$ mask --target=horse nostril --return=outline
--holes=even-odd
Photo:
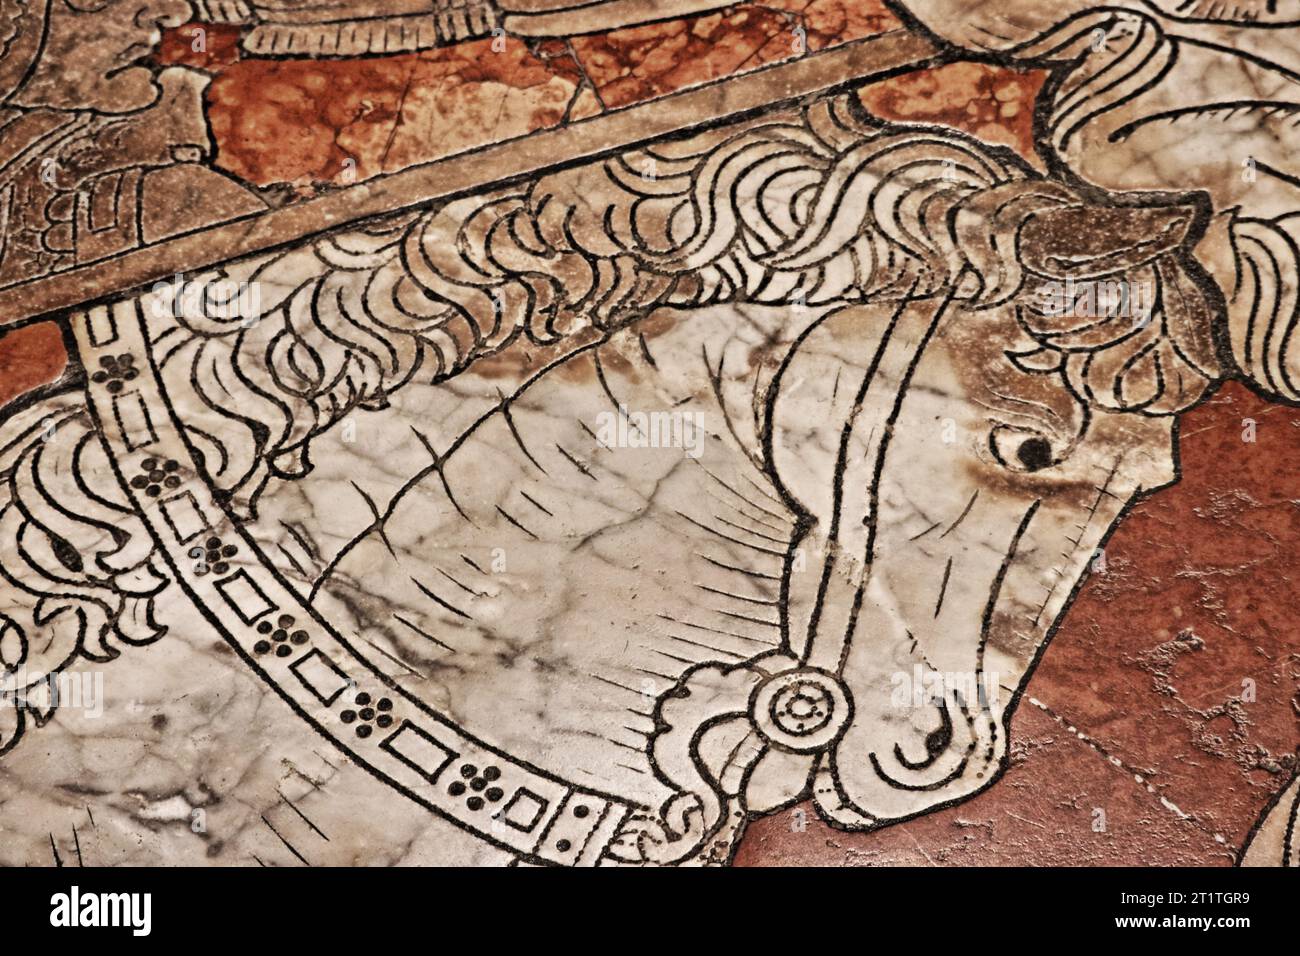
[[[1048,467],[1052,462],[1052,450],[1050,444],[1046,439],[1039,437],[1033,437],[1027,439],[1019,445],[1016,453],[1019,461],[1028,471],[1036,471]]]

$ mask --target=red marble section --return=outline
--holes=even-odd
[[[531,47],[510,38],[484,39],[408,55],[322,60],[241,58],[238,27],[192,24],[166,31],[158,57],[160,63],[190,65],[215,74],[208,95],[209,118],[216,145],[215,165],[254,185],[293,184],[305,196],[321,183],[343,185],[593,114],[607,107],[625,105],[897,27],[899,22],[876,0],[779,0],[769,4],[742,4],[712,13],[572,39],[543,41]],[[203,29],[202,50],[195,50],[198,29]]]
[[[899,23],[875,0],[855,4],[842,0],[785,0],[774,4],[740,4],[717,12],[574,38],[571,42],[577,57],[606,107],[614,108],[649,99],[706,82],[896,27]]]
[[[1012,766],[991,789],[965,803],[873,833],[840,833],[820,824],[810,806],[802,808],[807,828],[800,832],[793,810],[751,825],[737,858],[739,864],[1002,864],[1227,865],[1270,797],[1287,780],[1300,734],[1300,663],[1292,617],[1300,601],[1300,472],[1300,412],[1267,403],[1235,383],[1183,418],[1179,443],[1183,480],[1140,503],[1126,516],[1105,548],[1105,570],[1087,580],[1040,663],[1012,724]],[[1094,831],[1098,808],[1105,813],[1105,831]]]
[[[1233,384],[1182,421],[1182,482],[1135,508],[1106,549],[1106,572],[1090,579],[1034,680],[1032,691],[1128,766],[1137,769],[1162,796],[1233,846],[1239,846],[1262,806],[1295,766],[1300,729],[1300,652],[1295,615],[1300,599],[1300,481],[1300,413],[1265,401]]]
[[[214,70],[232,64],[240,59],[239,43],[242,29],[237,25],[223,24],[208,24],[195,22],[165,31],[156,56],[157,61],[162,65],[183,65],[205,70]]]
[[[52,322],[44,322],[11,331],[0,336],[0,407],[34,389],[58,379],[66,368],[67,356],[59,326]]]
[[[249,59],[219,73],[208,92],[209,120],[217,146],[215,164],[246,181],[261,185],[279,182],[331,181],[342,173],[346,161],[366,162],[367,174],[379,173],[383,157],[355,156],[340,144],[351,139],[387,141],[397,122],[402,92],[410,80],[416,57],[402,56],[355,60],[326,61]]]
[[[784,11],[794,16],[798,25],[805,30],[807,50],[815,51],[899,28],[903,25],[883,4],[882,0],[776,0],[762,5]]]
[[[534,55],[522,41],[484,39],[415,54],[336,60],[246,58],[219,71],[208,93],[209,119],[217,147],[215,165],[258,186],[285,182],[304,187],[311,183],[346,184],[560,123],[578,85],[578,70],[571,58]]]
[[[747,830],[734,860],[738,866],[1013,866],[1229,864],[1228,851],[1197,826],[1168,811],[1130,776],[1115,770],[1087,744],[1037,708],[1026,705],[1015,719],[1010,768],[992,788],[964,803],[872,833],[852,833],[834,830],[822,822],[810,804],[754,821]]]
[[[580,82],[578,67],[567,53],[534,53],[521,41],[485,39],[422,53],[417,59],[400,119],[384,158],[384,172],[561,124]]]
[[[947,125],[976,136],[986,142],[1008,146],[1030,161],[1037,163],[1033,139],[1034,102],[1047,76],[1046,70],[1031,70],[1020,72],[978,63],[958,62],[931,69],[917,71],[864,87],[859,95],[866,108],[883,119]]]

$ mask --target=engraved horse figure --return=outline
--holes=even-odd
[[[967,797],[995,781],[1007,755],[1008,723],[1029,673],[1114,524],[1132,501],[1176,479],[1176,418],[1229,376],[1259,385],[1261,368],[1287,367],[1287,336],[1255,340],[1241,331],[1253,314],[1228,308],[1216,260],[1201,248],[1214,213],[1206,193],[1109,192],[1059,173],[1047,178],[1013,154],[950,131],[879,123],[850,93],[611,157],[227,266],[211,277],[264,288],[259,316],[163,288],[143,298],[153,370],[179,415],[195,470],[313,618],[384,656],[370,667],[397,701],[424,713],[427,742],[447,728],[493,755],[491,769],[450,758],[422,766],[425,804],[486,839],[543,862],[665,863],[726,861],[746,820],[808,798],[837,827],[876,828]],[[72,488],[55,509],[46,484],[9,483],[15,506],[0,513],[29,546],[3,563],[33,596],[4,610],[25,658],[49,614],[48,579],[97,574],[59,557],[77,549]],[[309,716],[364,766],[393,753],[407,724],[345,712],[331,698]],[[604,806],[578,846],[538,790],[506,783],[523,778],[570,783]],[[74,414],[54,445],[5,445],[13,474],[58,470],[59,456],[84,455],[91,422]],[[241,649],[288,696],[270,641],[252,635]],[[284,548],[283,519],[311,514],[298,554]],[[100,626],[122,635],[134,602],[103,613]],[[118,542],[123,576],[139,566],[139,540]],[[592,802],[559,799],[583,820]]]
[[[246,330],[180,309],[162,368],[170,394],[208,396],[186,420],[200,443],[225,434],[213,479],[247,508],[275,509],[274,482],[306,470],[311,443],[315,478],[351,481],[358,507],[335,505],[319,536],[322,561],[300,584],[320,614],[422,674],[391,678],[459,726],[487,737],[521,764],[573,779],[631,809],[603,857],[632,863],[725,859],[744,819],[812,796],[827,819],[853,829],[879,826],[970,795],[995,780],[1007,751],[1007,723],[1031,667],[1116,519],[1134,499],[1175,479],[1174,422],[1232,368],[1214,336],[1223,301],[1190,252],[1210,214],[1203,197],[1114,197],[1046,180],[1014,156],[953,133],[878,124],[849,97],[839,98],[568,170],[318,244],[317,272]],[[328,428],[367,386],[384,441],[383,478]],[[228,278],[299,274],[291,253],[227,268]],[[236,403],[248,434],[237,441],[216,382],[255,382]],[[491,812],[489,786],[460,824]],[[276,390],[298,401],[281,411],[259,396]],[[431,367],[437,395],[408,382]]]

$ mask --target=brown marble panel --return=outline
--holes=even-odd
[[[66,366],[67,356],[59,326],[53,322],[43,322],[10,331],[0,336],[0,413],[3,406],[35,388],[57,380]]]

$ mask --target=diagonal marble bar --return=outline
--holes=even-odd
[[[297,241],[374,216],[501,185],[512,180],[633,147],[657,138],[741,117],[754,111],[931,65],[941,59],[937,49],[926,40],[901,28],[766,68],[717,81],[470,152],[458,154],[335,191],[301,203],[199,229],[104,260],[0,289],[0,329],[71,308],[113,298],[156,281]]]

